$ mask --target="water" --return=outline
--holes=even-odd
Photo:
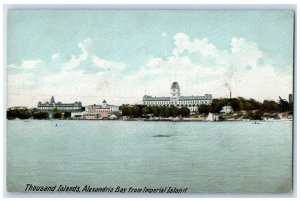
[[[292,122],[263,122],[257,125],[250,122],[155,122],[131,121],[44,121],[32,120],[26,122],[20,121],[7,121],[7,190],[14,192],[23,192],[28,183],[35,185],[64,185],[73,186],[77,185],[82,188],[86,185],[97,187],[142,187],[157,188],[169,186],[180,188],[188,188],[188,193],[285,193],[291,191],[292,177]]]

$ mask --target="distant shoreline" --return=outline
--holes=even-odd
[[[129,119],[125,120],[119,119],[111,120],[113,119],[7,119],[5,120],[12,121],[18,121],[29,122],[33,120],[42,121],[86,121],[125,121],[132,122],[136,121],[137,122],[280,122],[293,121],[293,119],[284,119],[264,120],[249,120],[245,119],[237,120],[219,120],[215,121],[207,120],[197,120],[193,119],[189,120],[185,119],[179,120],[181,119],[159,119],[155,120],[143,119]]]

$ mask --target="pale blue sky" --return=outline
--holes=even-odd
[[[209,57],[199,53],[199,49],[193,51],[193,44],[179,52],[181,59],[188,57],[196,71],[201,68],[208,71],[210,67],[216,72],[220,70],[217,66],[223,67],[228,70],[229,66],[223,64],[219,56],[224,52],[232,54],[233,38],[240,39],[247,46],[241,46],[253,51],[255,61],[246,63],[247,67],[242,67],[245,72],[254,68],[271,68],[278,76],[283,75],[292,80],[293,46],[293,12],[287,11],[154,11],[78,11],[8,10],[7,46],[7,53],[8,75],[14,75],[11,80],[22,77],[24,83],[12,85],[8,84],[8,93],[16,92],[20,86],[19,94],[35,94],[46,95],[56,93],[49,88],[47,93],[46,83],[38,79],[48,74],[53,76],[64,73],[63,64],[70,62],[72,54],[76,58],[83,52],[79,44],[88,43],[87,54],[91,59],[82,58],[79,64],[72,66],[72,70],[68,69],[70,75],[80,72],[84,75],[91,74],[99,74],[98,79],[104,71],[106,81],[95,79],[94,91],[88,91],[88,95],[96,96],[100,93],[110,96],[113,102],[118,102],[117,98],[104,90],[97,91],[97,86],[109,86],[109,90],[114,89],[110,81],[120,81],[130,85],[128,79],[136,78],[131,83],[140,85],[139,94],[126,94],[130,99],[124,101],[138,103],[138,97],[145,92],[140,89],[150,90],[151,94],[165,93],[167,97],[169,93],[169,86],[160,92],[148,87],[150,82],[156,83],[155,78],[161,79],[166,76],[154,71],[146,73],[153,58],[160,58],[164,64],[163,68],[173,64],[171,60],[175,57],[173,52],[176,47],[183,46],[176,44],[175,35],[182,32],[191,42],[195,39],[203,40],[204,38],[218,50],[216,55]],[[219,91],[211,92],[203,92],[208,90],[215,91],[208,87],[201,89],[203,82],[220,78],[220,74],[209,73],[203,78],[195,79],[189,83],[182,83],[188,80],[189,75],[178,79],[186,88],[193,89],[190,93],[212,93],[215,97],[228,95]],[[70,97],[61,99],[71,100],[79,97],[83,89],[70,93]],[[32,98],[22,97],[24,105],[44,97]],[[291,84],[286,89],[282,89],[279,93],[284,93],[283,97],[292,91]],[[101,59],[101,64],[94,65],[93,55]],[[168,69],[167,71],[175,77],[177,70]],[[54,62],[51,58],[55,54],[60,57]],[[171,85],[172,79],[168,77],[168,81],[161,82]],[[276,99],[276,93],[265,97]],[[138,77],[136,72],[142,72],[146,75]],[[23,104],[18,102],[14,102],[12,97],[10,101],[15,104]],[[258,54],[254,53],[256,49],[264,56]],[[236,89],[240,81],[235,80]],[[252,96],[245,93],[238,96]],[[86,102],[92,102],[92,100],[86,98]],[[63,96],[63,91],[56,96]],[[68,85],[65,91],[70,92]],[[110,63],[103,64],[103,60]],[[91,80],[92,76],[87,78],[82,78]],[[277,85],[286,85],[285,82]],[[235,44],[241,44],[238,40]]]

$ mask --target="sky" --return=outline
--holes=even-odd
[[[233,97],[253,98],[260,101],[267,99],[278,101],[278,95],[286,99],[293,89],[293,61],[294,13],[287,10],[266,11],[184,10],[73,10],[8,10],[7,20],[7,106],[22,106],[35,107],[39,101],[50,101],[50,97],[54,96],[56,101],[67,103],[80,101],[85,105],[102,103],[104,99],[110,104],[120,105],[125,103],[132,104],[141,103],[143,95],[162,96],[170,96],[170,87],[173,81],[177,81],[181,89],[181,95],[202,95],[209,93],[215,98],[228,97],[231,89]]]

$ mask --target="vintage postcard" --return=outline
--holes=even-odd
[[[36,10],[9,9],[7,13],[6,120],[6,192],[40,193],[107,194],[124,196],[138,194],[148,197],[155,195],[219,194],[223,193],[240,194],[267,194],[290,193],[293,189],[293,82],[294,56],[294,11],[289,10]]]

